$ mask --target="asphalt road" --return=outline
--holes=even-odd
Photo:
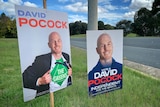
[[[142,64],[150,66],[157,68],[160,68],[160,38],[158,37],[136,37],[132,38],[124,38],[123,43],[123,57],[128,60],[131,61]],[[74,46],[79,47],[85,49],[86,49],[86,39],[84,38],[71,38],[71,45]]]

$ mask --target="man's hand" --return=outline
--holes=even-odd
[[[38,83],[39,87],[41,85],[49,84],[51,81],[51,79],[50,70],[46,72],[42,77],[38,78]]]

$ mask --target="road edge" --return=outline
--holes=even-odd
[[[137,71],[143,74],[146,75],[146,74],[156,79],[160,79],[160,69],[145,65],[134,62],[124,59],[123,61],[125,66],[129,67],[135,70],[139,70]]]

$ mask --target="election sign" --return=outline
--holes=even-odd
[[[71,84],[71,76],[67,75],[69,70],[68,65],[70,65],[71,61],[70,42],[69,27],[68,22],[68,15],[65,13],[56,11],[37,8],[22,6],[15,5],[16,17],[16,23],[17,27],[18,39],[20,58],[21,70],[23,82],[23,88],[24,100],[25,102],[33,99],[37,97],[38,96],[45,94],[49,92],[54,92],[59,90],[65,88]],[[59,35],[58,38],[61,38],[62,48],[62,54],[61,59],[58,60],[53,57],[52,53],[51,44],[49,44],[49,37],[52,33],[56,35]],[[51,76],[52,81],[48,84],[39,84],[40,82],[40,77],[44,76],[45,73],[47,75],[48,71]]]
[[[88,75],[88,92],[89,96],[95,96],[99,94],[110,92],[115,90],[122,89],[122,79],[123,56],[123,30],[90,30],[88,31],[87,32],[87,39],[86,37],[87,43],[87,63],[88,69],[87,67]]]

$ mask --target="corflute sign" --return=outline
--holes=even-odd
[[[50,10],[36,8],[16,5],[15,7],[16,15],[16,22],[18,34],[18,40],[20,56],[21,69],[23,84],[23,88],[24,100],[25,102],[33,99],[37,97],[45,94],[50,92],[54,92],[67,87],[67,86],[71,85],[72,81],[71,77],[72,69],[70,65],[71,65],[70,44],[69,27],[68,22],[68,17],[67,13]],[[57,58],[56,59],[55,55],[56,51],[60,56],[61,57]],[[55,40],[58,45],[57,45],[53,44],[56,42],[54,42]],[[54,48],[54,45],[55,45],[56,48]]]
[[[98,30],[100,31],[87,31],[87,55],[88,73],[88,90],[89,96],[94,96],[99,94],[108,92],[123,88],[122,87],[122,65],[123,39],[123,31],[121,30],[102,30],[104,31]]]

